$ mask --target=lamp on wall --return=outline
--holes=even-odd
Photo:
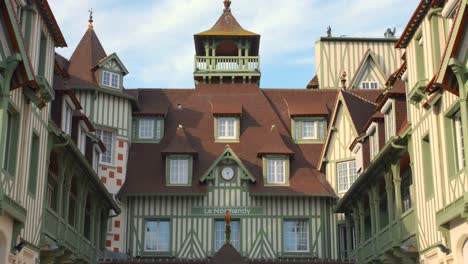
[[[24,240],[20,240],[20,242],[16,245],[14,247],[14,253],[15,251],[14,255],[15,255],[21,251],[26,245],[26,242]]]
[[[449,255],[451,252],[451,250],[442,244],[438,244],[437,246],[441,251],[447,255]]]

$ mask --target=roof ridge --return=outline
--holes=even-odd
[[[362,100],[375,106],[377,106],[377,103],[373,102],[372,102],[369,100],[359,95],[345,89],[341,88],[341,89],[342,92],[346,92],[351,95]]]

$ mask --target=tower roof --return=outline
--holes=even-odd
[[[230,0],[225,0],[224,3],[225,7],[222,14],[218,20],[213,27],[209,30],[195,34],[195,36],[247,36],[245,37],[252,36],[260,36],[257,34],[246,30],[240,25],[231,12],[230,6],[231,2]]]
[[[68,73],[72,76],[77,77],[81,81],[78,83],[72,83],[75,85],[96,84],[94,73],[92,70],[99,61],[107,56],[107,55],[96,34],[92,26],[90,26],[86,32],[79,43],[71,57],[69,62]]]

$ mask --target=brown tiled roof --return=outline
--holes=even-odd
[[[265,139],[266,137],[266,142],[270,142],[268,144],[264,144],[258,151],[258,157],[262,157],[263,155],[274,154],[281,154],[293,156],[294,152],[286,146],[281,136],[276,129],[276,125],[272,125],[271,131],[268,133],[264,134]]]
[[[349,91],[342,89],[342,95],[345,102],[354,125],[358,133],[363,129],[367,122],[370,117],[374,114],[376,109],[376,105],[365,99],[360,92],[357,92],[357,90]],[[379,94],[383,91],[379,90],[374,90],[375,94]]]
[[[326,104],[312,104],[303,99],[293,99],[286,101],[286,102],[288,106],[290,116],[328,116],[329,112],[329,109],[328,109]]]
[[[213,27],[209,30],[195,34],[195,36],[260,36],[257,34],[243,29],[231,12],[230,8],[224,10],[222,14]]]
[[[169,144],[160,152],[164,155],[169,154],[193,154],[195,157],[198,151],[194,150],[184,131],[184,127],[180,126],[176,129],[174,136],[170,136],[170,140]]]
[[[417,29],[427,13],[431,5],[431,3],[435,0],[421,0],[415,11],[409,21],[398,41],[395,46],[397,48],[406,48],[406,47]]]
[[[99,61],[107,56],[93,28],[88,28],[88,29],[82,38],[80,42],[76,48],[69,61],[68,72],[71,77],[70,81],[70,85],[75,86],[97,86],[98,83],[95,76],[95,72],[91,70]]]
[[[228,96],[219,96],[214,98],[211,102],[212,110],[212,114],[215,115],[241,115],[242,113],[242,104],[243,103],[234,101]]]
[[[228,143],[233,152],[237,155],[244,166],[256,179],[256,183],[251,183],[250,188],[252,194],[301,195],[335,196],[335,193],[322,174],[315,169],[315,165],[318,160],[322,144],[295,144],[292,140],[290,133],[290,127],[291,121],[285,100],[294,98],[305,97],[313,104],[326,104],[331,110],[336,91],[294,90],[263,90],[253,84],[200,84],[195,90],[155,89],[147,89],[130,92],[139,95],[141,107],[146,112],[150,112],[153,106],[159,104],[168,105],[168,112],[165,121],[165,130],[164,137],[159,144],[141,143],[133,143],[130,149],[128,164],[127,179],[121,191],[123,195],[140,194],[204,194],[207,186],[199,181],[217,158],[225,151],[226,143],[216,143],[214,139],[214,118],[211,112],[211,101],[220,96],[229,96],[233,101],[242,103],[243,111],[240,123],[240,143]],[[184,127],[185,134],[193,149],[197,151],[198,157],[193,164],[192,187],[180,187],[166,186],[165,171],[165,164],[162,154],[171,145],[179,123]],[[280,151],[284,148],[290,149],[294,154],[290,164],[290,186],[274,187],[263,187],[262,161],[258,156],[258,151],[272,142],[268,135],[272,124],[276,125],[277,131],[284,143],[284,147],[276,146],[272,145],[272,151]]]

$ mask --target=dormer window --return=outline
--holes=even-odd
[[[166,167],[167,179],[168,185],[191,185],[191,176],[193,160],[192,156],[187,154],[185,155],[168,155],[166,158]]]
[[[367,132],[367,135],[369,136],[369,140],[370,158],[371,160],[375,158],[379,151],[379,144],[378,129],[377,124],[373,123],[369,128]]]
[[[361,88],[364,89],[379,89],[379,85],[378,82],[372,81],[363,81],[361,84]]]
[[[395,134],[395,117],[394,119],[395,114],[394,113],[393,100],[389,100],[383,107],[381,112],[384,114],[385,128],[385,137],[386,141],[390,140]]]
[[[265,185],[288,185],[289,181],[289,160],[288,156],[284,155],[267,155],[263,158],[264,160],[264,179]]]
[[[161,118],[138,118],[133,120],[133,140],[138,143],[139,141],[144,142],[153,142],[158,143],[162,139],[164,130],[164,125],[163,127],[164,120]]]
[[[65,97],[63,101],[62,114],[62,130],[69,135],[71,135],[72,124],[72,120],[73,110],[74,109],[73,104],[69,98],[70,97]]]
[[[316,118],[310,117],[308,118],[305,117],[301,118],[294,118],[293,120],[294,124],[293,129],[294,127],[293,136],[296,143],[313,143],[323,141],[325,136],[326,124],[326,120],[323,118]]]
[[[215,134],[216,142],[238,142],[239,140],[239,118],[237,117],[216,117],[215,120]]]
[[[107,71],[103,71],[102,84],[103,85],[109,87],[115,88],[119,88],[120,78],[119,74]]]
[[[87,130],[84,125],[85,124],[80,124],[78,130],[78,147],[80,151],[83,155],[85,155],[86,149],[86,144]]]

